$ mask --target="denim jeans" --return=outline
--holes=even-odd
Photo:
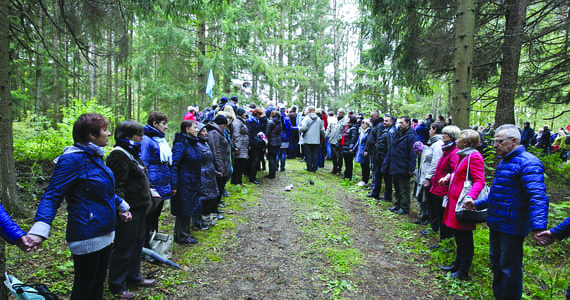
[[[522,299],[523,275],[523,244],[525,237],[508,234],[490,229],[490,258],[493,274],[493,292],[495,299]]]
[[[278,159],[281,171],[284,171],[285,169],[285,163],[287,158],[287,154],[288,148],[280,148],[280,149],[277,155],[277,159]]]

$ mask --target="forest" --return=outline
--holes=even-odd
[[[41,162],[55,159],[65,146],[72,144],[71,131],[74,121],[81,113],[97,111],[111,120],[111,126],[130,118],[144,124],[150,112],[161,111],[171,117],[173,125],[181,120],[189,105],[197,105],[201,111],[223,96],[239,96],[240,106],[252,103],[265,107],[270,102],[301,106],[313,105],[330,111],[342,107],[366,114],[373,110],[422,119],[427,113],[449,117],[458,127],[530,123],[535,130],[547,124],[555,132],[570,125],[570,3],[567,0],[0,0],[0,200],[12,215],[29,217],[37,203],[37,192],[24,192],[35,204],[22,204],[21,190],[33,186],[42,175]],[[18,179],[17,165],[21,162],[32,166],[32,181]],[[216,82],[212,97],[205,94],[208,75],[211,70]],[[564,167],[553,161],[548,166],[564,175]]]

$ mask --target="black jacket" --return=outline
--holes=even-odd
[[[358,141],[358,135],[359,137],[358,128],[356,124],[351,124],[347,130],[346,131],[344,139],[343,152],[345,154],[350,154],[350,152],[355,146]]]

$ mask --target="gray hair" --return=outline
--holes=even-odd
[[[455,141],[459,136],[461,132],[460,128],[454,125],[448,125],[443,128],[442,133],[443,134],[449,135],[452,140]]]
[[[515,125],[511,124],[504,124],[497,128],[495,132],[497,134],[504,131],[507,138],[515,138],[516,140],[516,144],[520,144],[521,136],[521,134],[519,130]]]
[[[309,106],[308,105],[307,110],[309,113],[314,112],[315,112],[316,108],[313,106]]]

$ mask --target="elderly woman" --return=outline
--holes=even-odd
[[[238,108],[236,112],[236,119],[233,120],[232,124],[232,128],[231,132],[232,142],[235,148],[233,160],[233,172],[231,176],[231,184],[235,185],[242,184],[242,180],[243,174],[247,166],[249,141],[248,130],[246,123],[247,114],[244,109]]]
[[[144,136],[141,145],[141,151],[140,156],[148,170],[149,176],[149,180],[151,184],[161,196],[162,200],[170,199],[171,195],[170,178],[170,166],[172,163],[172,152],[165,137],[165,132],[168,128],[167,124],[168,120],[167,116],[161,112],[152,112],[148,118],[147,123],[144,127]],[[147,245],[152,231],[158,231],[159,225],[159,218],[165,201],[161,201],[155,209],[147,213],[146,220],[146,227],[147,235],[145,243]]]
[[[107,165],[113,172],[115,179],[115,193],[129,203],[131,208],[132,222],[126,222],[118,221],[115,229],[116,233],[109,266],[109,288],[112,293],[124,299],[132,298],[136,295],[126,289],[130,285],[149,286],[154,284],[154,280],[144,279],[141,275],[140,269],[141,253],[145,239],[145,216],[151,202],[148,177],[146,168],[139,156],[143,134],[143,127],[135,121],[128,120],[120,123],[116,128],[114,136],[116,144],[114,149],[107,158]]]
[[[371,123],[369,119],[364,119],[360,128],[360,133],[357,144],[354,147],[353,151],[356,152],[355,162],[359,163],[361,167],[362,173],[362,179],[363,185],[367,185],[370,178],[370,163],[369,156],[364,156],[365,149],[367,144],[368,137],[371,129]]]
[[[196,122],[189,120],[184,120],[180,126],[180,132],[176,134],[173,149],[173,160],[170,179],[172,188],[171,213],[175,216],[174,241],[180,244],[195,244],[199,242],[191,236],[190,228],[194,220],[201,217],[202,205],[198,198],[201,176],[200,171],[201,153],[198,144],[198,132]]]
[[[457,142],[457,146],[460,150],[456,153],[460,156],[460,161],[457,165],[450,180],[448,196],[448,201],[443,219],[443,222],[447,227],[452,228],[457,246],[455,262],[450,266],[441,268],[444,270],[454,272],[450,277],[463,280],[468,280],[474,254],[473,230],[476,230],[476,225],[463,223],[457,221],[455,212],[456,206],[461,197],[472,200],[478,197],[485,184],[484,164],[484,160],[481,154],[475,148],[479,145],[480,137],[476,131],[469,129],[462,131]],[[465,180],[472,180],[472,188],[468,191],[463,191]],[[447,178],[441,178],[441,182],[448,180]]]
[[[431,203],[429,199],[435,198],[429,196],[431,184],[431,180],[435,173],[439,161],[443,153],[442,149],[443,141],[442,132],[443,124],[439,122],[435,122],[430,125],[429,134],[429,138],[426,142],[426,146],[422,152],[419,167],[416,173],[417,183],[416,196],[420,201],[422,208],[423,216],[421,221],[427,221],[425,222],[430,221],[432,230],[437,231],[439,230],[439,224],[434,224],[438,222],[441,223],[441,219],[437,219],[436,203]]]
[[[267,155],[269,163],[269,173],[264,177],[270,179],[274,179],[277,169],[277,155],[279,152],[281,145],[281,132],[283,126],[281,122],[281,117],[279,111],[275,110],[270,113],[270,118],[266,126],[265,133],[268,140],[267,151]]]
[[[437,221],[433,221],[439,226],[440,241],[447,238],[451,237],[451,230],[446,225],[442,223],[444,213],[444,209],[442,206],[444,196],[446,196],[449,188],[449,180],[459,160],[458,150],[456,143],[456,139],[458,138],[461,131],[457,126],[450,125],[444,127],[442,131],[442,139],[443,143],[442,148],[442,155],[437,165],[436,170],[430,181],[431,186],[429,195],[427,196],[430,197],[430,202],[434,203],[437,208]],[[440,179],[447,177],[447,180],[440,182]],[[433,247],[436,248],[440,246],[438,245]]]
[[[66,233],[66,238],[74,263],[74,280],[70,299],[102,299],[104,285],[112,249],[111,245],[114,240],[117,214],[125,223],[131,220],[128,203],[115,194],[115,181],[112,171],[104,165],[103,157],[110,134],[108,130],[109,121],[99,114],[82,114],[73,126],[73,133],[74,145],[67,147],[62,155],[57,158],[57,163],[48,187],[41,200],[35,218],[35,222],[29,233],[36,245],[48,238],[51,226],[57,211],[64,199],[67,203],[68,221]]]
[[[230,167],[230,158],[231,146],[224,132],[228,125],[228,119],[222,115],[218,115],[215,119],[206,126],[208,131],[207,142],[213,154],[213,159],[215,168],[217,185],[219,193],[219,196],[216,201],[216,207],[220,204],[223,191],[229,177]],[[224,216],[218,214],[218,219],[224,219]]]
[[[347,179],[352,180],[353,174],[353,164],[355,153],[354,149],[356,144],[357,144],[359,133],[358,134],[357,117],[351,116],[348,123],[344,129],[343,134],[341,141],[342,148],[345,167],[344,175],[341,179]]]

